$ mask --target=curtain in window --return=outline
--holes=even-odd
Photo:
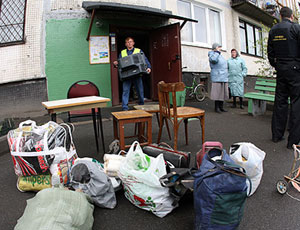
[[[220,16],[219,12],[213,10],[209,10],[209,17],[210,31],[211,43],[215,43],[216,42],[220,44],[222,43],[221,30],[220,20]]]
[[[178,14],[185,17],[191,18],[191,4],[187,2],[179,1],[177,1],[177,4]],[[181,31],[181,38],[183,41],[187,41],[192,42],[193,40],[192,30],[192,26],[191,22],[187,22],[186,24]]]
[[[258,56],[262,56],[262,41],[263,43],[262,39],[262,35],[258,28],[255,28],[255,32],[256,44],[256,51]]]
[[[246,24],[247,35],[248,45],[248,53],[251,54],[255,55],[255,46],[254,33],[253,26],[252,26],[248,24]]]
[[[194,11],[195,19],[198,20],[198,23],[195,23],[195,29],[196,33],[195,38],[197,42],[207,43],[207,33],[206,22],[205,9],[201,7],[195,6],[194,7]]]

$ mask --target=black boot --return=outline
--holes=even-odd
[[[233,96],[233,106],[232,104],[231,108],[236,108],[236,98],[237,97]]]
[[[243,102],[243,98],[241,97],[239,97],[240,103],[240,109],[244,109]]]
[[[224,101],[219,101],[219,105],[221,113],[222,112],[228,112],[228,111],[224,109],[223,104],[224,106]]]
[[[221,113],[219,103],[221,102],[219,101],[215,101],[215,112],[217,113]]]

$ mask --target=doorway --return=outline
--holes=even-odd
[[[119,28],[119,29],[116,35],[117,39],[116,43],[117,47],[118,59],[120,54],[123,49],[126,49],[125,43],[125,39],[128,37],[132,37],[134,39],[135,43],[135,47],[141,49],[150,62],[151,59],[149,49],[149,32],[144,30],[131,29],[125,28]],[[151,91],[151,73],[150,75],[146,75],[144,74],[142,78],[143,82],[144,91],[144,95],[145,101],[149,100],[152,98]],[[130,103],[136,102],[138,100],[136,91],[133,84],[132,84],[131,88],[129,102]],[[118,87],[119,100],[121,103],[122,99],[122,80],[121,82],[119,77],[118,80],[119,89]]]
[[[152,67],[151,75],[145,75],[143,80],[144,84],[144,97],[151,100],[158,100],[157,89],[157,83],[162,80],[166,82],[179,82],[182,80],[181,71],[181,52],[180,31],[180,27],[179,23],[177,23],[150,30],[114,26],[110,26],[110,32],[111,36],[115,36],[115,45],[110,50],[111,63],[118,59],[121,51],[126,48],[125,45],[125,41],[126,37],[133,37],[135,41],[135,47],[139,48],[143,51],[150,62]],[[113,68],[111,64],[111,74],[112,98],[112,105],[119,105],[122,100],[122,82],[119,80],[117,68]],[[133,90],[129,102],[134,102],[135,100]],[[114,43],[111,37],[111,44],[114,44]]]

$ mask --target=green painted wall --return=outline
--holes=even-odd
[[[89,44],[86,40],[87,35],[90,22],[90,19],[74,19],[56,20],[53,19],[46,22],[46,74],[48,82],[48,94],[49,100],[65,99],[69,88],[73,83],[79,80],[90,80],[98,86],[101,96],[107,97],[111,98],[111,89],[110,64],[95,64],[93,65],[89,64]],[[94,23],[91,35],[109,35],[108,23],[100,28],[96,27]]]

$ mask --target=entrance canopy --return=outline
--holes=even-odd
[[[88,33],[87,40],[89,40],[91,30],[93,22],[95,15],[95,11],[99,12],[112,13],[115,15],[117,15],[121,13],[124,13],[138,15],[145,17],[147,16],[160,18],[164,19],[168,19],[172,18],[174,19],[183,20],[183,23],[181,24],[181,28],[189,21],[193,22],[197,22],[199,21],[193,19],[176,15],[173,15],[171,11],[163,11],[159,9],[142,6],[131,5],[125,4],[106,2],[105,2],[83,1],[82,6],[85,10],[93,12],[92,13],[91,21]]]

